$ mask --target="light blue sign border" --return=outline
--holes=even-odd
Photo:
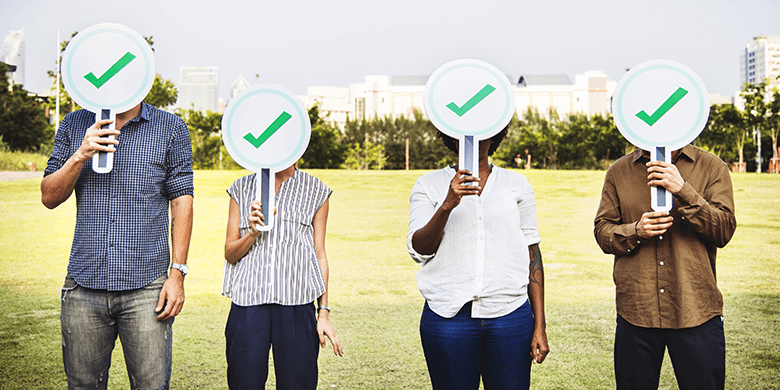
[[[429,96],[426,96],[426,100],[430,102],[430,112],[437,122],[442,124],[446,129],[439,129],[446,133],[449,131],[448,135],[455,134],[459,136],[473,135],[480,139],[488,138],[496,134],[502,130],[504,126],[500,124],[505,121],[509,112],[513,112],[509,116],[510,121],[513,114],[514,107],[512,107],[510,93],[514,92],[506,89],[508,82],[505,75],[501,74],[497,75],[493,70],[477,63],[460,63],[452,66],[441,71],[432,82],[429,91]],[[485,71],[495,78],[502,89],[505,100],[505,107],[504,111],[499,119],[482,130],[476,131],[472,130],[462,131],[456,128],[442,119],[438,112],[437,108],[433,103],[433,96],[437,85],[443,76],[454,70],[465,67],[476,68]],[[484,135],[488,135],[484,138],[479,138]]]
[[[146,41],[139,42],[136,36],[126,31],[112,27],[105,27],[88,33],[82,37],[80,37],[71,50],[67,50],[68,54],[64,62],[65,67],[68,71],[62,76],[68,79],[68,84],[72,87],[73,91],[67,91],[79,105],[92,111],[103,109],[109,109],[121,112],[128,110],[132,108],[143,100],[146,96],[140,96],[145,90],[150,78],[154,71],[151,67],[151,63],[148,52],[143,45],[148,45]],[[146,70],[144,78],[140,88],[127,99],[122,102],[111,105],[92,101],[85,96],[77,89],[76,84],[73,79],[74,75],[71,73],[72,67],[72,62],[80,46],[88,39],[98,34],[104,33],[113,33],[125,36],[132,41],[143,55],[144,65]]]
[[[243,95],[236,101],[235,105],[231,105],[229,112],[225,113],[227,119],[223,130],[226,134],[222,136],[226,143],[227,148],[233,158],[241,165],[245,168],[254,172],[258,172],[263,168],[277,169],[280,168],[284,169],[296,162],[304,153],[308,145],[306,134],[307,130],[308,113],[304,113],[297,101],[283,92],[275,89],[267,88],[263,88],[250,91]],[[259,165],[240,153],[238,148],[234,143],[232,127],[233,117],[241,105],[249,98],[256,95],[268,93],[280,96],[286,100],[294,106],[301,123],[301,136],[298,144],[294,150],[286,157],[275,163],[268,165]]]
[[[665,146],[673,149],[677,149],[693,141],[698,135],[706,124],[706,120],[702,123],[705,111],[709,109],[704,102],[704,94],[700,87],[699,82],[685,70],[676,66],[669,64],[656,64],[648,66],[637,71],[626,80],[621,86],[616,98],[617,116],[620,123],[619,129],[624,131],[628,134],[624,134],[632,144],[648,150],[657,146]],[[682,75],[693,85],[698,99],[699,109],[695,122],[691,128],[684,132],[682,136],[668,142],[664,145],[659,145],[644,138],[631,129],[624,117],[624,110],[622,109],[624,93],[633,80],[640,75],[653,70],[670,70]],[[637,142],[642,143],[642,145],[636,145]]]

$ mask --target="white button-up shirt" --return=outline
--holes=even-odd
[[[422,269],[417,273],[418,287],[431,309],[441,317],[452,318],[468,301],[472,301],[472,318],[496,318],[510,313],[526,302],[529,271],[529,246],[540,242],[536,221],[534,190],[523,174],[494,167],[480,196],[465,196],[450,214],[438,251],[431,255],[423,255],[416,252],[412,246],[412,237],[415,232],[427,224],[447,195],[449,184],[455,174],[455,169],[449,167],[422,175],[415,183],[410,197],[410,219],[407,243],[409,253],[415,261],[422,263]]]

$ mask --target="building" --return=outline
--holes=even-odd
[[[185,109],[195,108],[195,110],[204,111],[220,112],[223,108],[218,103],[219,100],[217,95],[219,78],[216,67],[181,67],[178,90],[179,93],[177,103],[180,108]]]
[[[347,118],[361,120],[388,116],[394,118],[402,116],[412,117],[417,109],[425,115],[423,102],[425,85],[429,76],[399,76],[371,75],[365,77],[365,82],[352,84],[348,87],[330,87],[326,86],[308,87],[306,96],[300,98],[309,107],[319,103],[321,113],[342,128]],[[516,101],[516,111],[521,117],[529,108],[537,110],[546,117],[553,109],[560,115],[579,112],[589,115],[609,113],[610,98],[617,84],[615,81],[607,80],[606,73],[589,71],[575,77],[575,84],[565,75],[533,75],[521,76],[516,85],[512,76],[506,76],[514,86]]]
[[[24,85],[25,79],[25,53],[24,28],[18,31],[10,31],[3,43],[2,51],[0,51],[0,62],[3,62],[9,65],[15,65],[16,69],[13,74],[13,83],[19,85]]]
[[[236,96],[245,89],[250,86],[249,82],[246,80],[242,74],[239,74],[237,78],[233,82],[231,85],[230,99],[232,100]]]
[[[751,84],[758,83],[767,78],[772,85],[780,85],[780,52],[780,35],[763,35],[754,38],[753,42],[745,46],[740,56],[740,84],[750,83]]]

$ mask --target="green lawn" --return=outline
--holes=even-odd
[[[426,389],[430,386],[417,330],[423,301],[416,287],[415,273],[419,268],[406,253],[405,239],[408,220],[408,197],[414,180],[424,172],[354,171],[309,171],[333,188],[327,242],[331,270],[330,293],[331,317],[345,349],[345,357],[337,358],[326,348],[320,355],[320,388],[361,389]],[[590,389],[613,388],[612,349],[615,315],[611,256],[602,254],[591,234],[604,172],[586,171],[533,171],[525,173],[536,190],[541,246],[545,264],[548,334],[552,350],[545,363],[532,369],[532,389]],[[0,389],[40,389],[65,388],[59,333],[59,293],[65,273],[75,219],[75,203],[73,198],[52,212],[40,204],[39,178],[9,182],[0,182]],[[731,244],[719,252],[718,280],[725,299],[727,351],[727,389],[780,389],[780,255],[780,175],[734,174],[738,227]],[[222,257],[228,201],[225,188],[246,172],[200,171],[196,173],[195,221],[186,286],[187,302],[174,327],[174,362],[172,388],[226,389],[223,329],[231,301],[220,295],[223,262]],[[120,343],[116,343],[109,388],[128,388]],[[661,389],[677,388],[668,358],[662,372]]]

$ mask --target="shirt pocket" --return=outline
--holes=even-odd
[[[292,213],[285,213],[279,217],[279,226],[275,227],[279,229],[278,234],[280,234],[280,241],[286,244],[294,246],[313,247],[313,233],[312,218],[300,212],[294,212]]]

